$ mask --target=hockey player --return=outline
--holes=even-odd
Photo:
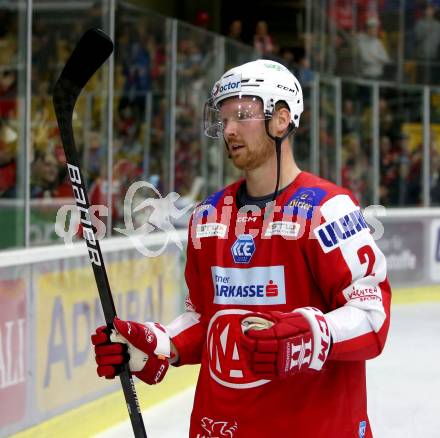
[[[98,365],[98,375],[113,378],[118,372],[118,366],[128,360],[132,373],[150,385],[161,381],[170,365],[201,364],[191,419],[190,437],[226,436],[236,438],[261,437],[372,437],[367,413],[365,361],[381,354],[387,336],[391,296],[384,256],[375,244],[356,200],[350,192],[298,168],[293,157],[291,141],[303,110],[302,89],[296,78],[283,65],[267,60],[257,60],[229,70],[217,82],[205,107],[205,133],[212,137],[223,137],[228,154],[235,166],[243,171],[244,178],[210,196],[195,209],[190,222],[185,275],[189,291],[185,312],[167,326],[150,322],[143,324],[115,319],[115,332],[109,337],[101,326],[92,337]]]

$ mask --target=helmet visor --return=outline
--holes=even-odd
[[[216,105],[211,97],[206,103],[204,110],[204,132],[208,137],[217,138],[223,137],[224,130],[227,125],[232,122],[240,124],[257,120],[264,120],[270,118],[270,115],[264,114],[262,102],[260,98],[255,96],[243,96],[239,95],[225,99]]]

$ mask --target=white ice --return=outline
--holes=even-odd
[[[440,303],[421,303],[408,305],[395,305],[392,309],[391,327],[386,347],[381,356],[368,362],[367,369],[368,399],[369,415],[375,438],[429,438],[440,437],[440,309]],[[143,413],[144,420],[149,438],[188,438],[189,420],[194,392],[192,388],[164,402],[159,404]],[[130,423],[126,421],[95,437],[99,438],[115,438],[132,436]]]

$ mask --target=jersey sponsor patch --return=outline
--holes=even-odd
[[[311,219],[313,215],[313,211],[315,207],[320,205],[321,200],[324,198],[327,193],[325,190],[316,187],[310,188],[303,187],[296,191],[292,196],[287,202],[283,209],[283,212],[288,214],[301,216],[306,218]]]
[[[241,234],[234,243],[231,248],[232,255],[235,263],[240,264],[245,264],[249,263],[256,249],[255,243],[251,234]]]
[[[356,300],[360,302],[373,301],[377,301],[382,302],[381,291],[378,286],[369,286],[357,285],[353,284],[343,290],[344,297],[349,301]]]
[[[204,224],[197,224],[196,231],[196,238],[217,237],[224,238],[226,237],[227,227],[225,224],[219,223],[208,223]]]
[[[278,235],[293,238],[297,237],[299,233],[300,228],[300,224],[295,222],[281,221],[276,221],[274,222],[270,222],[267,227],[265,231],[264,237],[270,237]]]
[[[244,268],[226,268],[217,266],[213,266],[211,269],[214,288],[214,303],[222,305],[270,305],[285,304],[286,300],[284,266],[275,266]]]
[[[366,429],[366,421],[361,421],[359,424],[359,429],[358,434],[359,432],[359,438],[363,438],[365,437]]]
[[[364,231],[370,232],[368,226],[359,208],[333,221],[326,222],[315,228],[314,233],[325,254],[339,247],[343,243],[351,239],[358,234]]]
[[[215,97],[221,96],[223,94],[227,94],[232,92],[236,92],[241,90],[241,74],[235,74],[237,75],[232,75],[225,78],[223,80],[216,83],[212,91],[212,96]]]

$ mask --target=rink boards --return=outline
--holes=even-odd
[[[89,337],[94,328],[103,322],[97,291],[84,244],[80,243],[69,248],[62,246],[3,252],[0,257],[0,437],[51,436],[89,436],[128,418],[119,383],[97,379]],[[149,258],[136,251],[129,239],[114,238],[103,240],[102,246],[116,307],[120,317],[135,320],[158,320],[166,323],[182,312],[186,290],[183,275],[185,254],[172,243],[159,257]],[[439,215],[431,209],[425,217],[420,211],[413,215],[407,209],[402,215],[384,217],[385,235],[377,242],[391,262],[389,268],[394,295],[392,303],[440,301],[440,288],[437,277],[440,270],[440,224]],[[171,370],[165,382],[156,388],[137,383],[143,410],[196,382],[197,366]],[[151,241],[155,249],[163,243],[162,237]],[[184,241],[187,233],[183,229],[179,235]],[[395,290],[406,285],[410,288]],[[432,284],[424,288],[419,284]]]
[[[87,255],[70,256],[68,248],[46,249],[57,253],[38,263],[28,263],[24,260],[16,260],[16,266],[0,267],[0,436],[5,437],[31,426],[33,436],[66,436],[66,430],[73,433],[75,423],[81,432],[78,436],[87,436],[91,430],[97,431],[99,420],[88,417],[89,408],[80,408],[92,400],[100,399],[96,406],[104,403],[105,409],[100,408],[95,409],[96,418],[104,417],[105,427],[113,421],[121,420],[109,406],[114,404],[122,406],[121,416],[126,414],[118,381],[112,382],[97,378],[90,335],[96,327],[104,323],[101,307],[91,267]],[[104,250],[107,271],[118,315],[125,319],[141,321],[152,320],[168,322],[183,310],[185,291],[182,268],[182,251],[175,245],[168,245],[159,257],[149,258],[128,247],[127,243],[118,246],[117,241],[110,249]],[[175,377],[171,372],[170,386],[181,389],[194,382],[194,372],[189,369]],[[138,385],[146,395],[146,405],[167,396],[167,390],[162,390],[155,394],[145,390],[145,385]],[[105,402],[107,394],[111,394],[109,400],[122,398],[111,403]],[[81,411],[79,418],[74,417]]]

